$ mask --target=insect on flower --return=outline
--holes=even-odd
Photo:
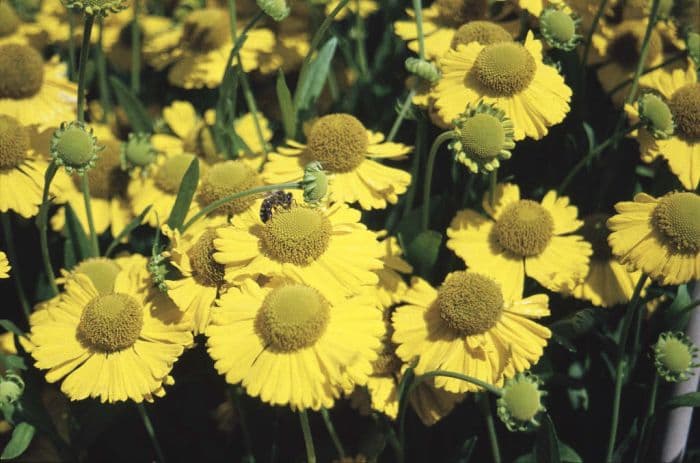
[[[260,208],[260,218],[263,223],[265,223],[271,218],[272,214],[278,207],[282,207],[286,209],[289,209],[292,203],[292,194],[281,190],[275,190],[277,191],[270,192],[263,201]]]

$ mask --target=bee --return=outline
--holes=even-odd
[[[265,223],[271,218],[273,213],[277,208],[282,207],[285,209],[289,209],[292,204],[292,194],[281,190],[277,190],[268,194],[261,204],[260,211],[260,218],[263,223]]]

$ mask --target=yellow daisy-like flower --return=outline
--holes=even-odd
[[[31,45],[40,50],[40,42],[37,38],[41,30],[37,24],[23,21],[9,0],[4,0],[0,2],[0,45],[8,43],[14,43]]]
[[[318,161],[328,173],[332,175],[329,187],[329,201],[352,203],[358,202],[361,208],[365,210],[386,208],[387,203],[395,204],[398,200],[398,195],[405,192],[411,180],[410,174],[402,170],[388,167],[376,161],[380,159],[396,160],[405,159],[411,148],[399,143],[385,142],[382,134],[368,131],[358,119],[348,114],[331,114],[316,120],[310,128],[306,145],[291,140],[287,140],[287,146],[278,148],[276,153],[271,153],[263,171],[263,177],[266,182],[272,184],[297,180],[302,177],[304,166],[313,161]]]
[[[365,18],[377,12],[380,8],[378,4],[375,0],[351,0],[344,8],[339,11],[335,18],[336,22],[345,19],[350,14],[355,15],[359,13],[360,17]],[[326,15],[330,14],[339,4],[341,0],[331,0],[326,3],[325,9]]]
[[[133,13],[126,12],[121,14],[108,16],[104,21],[103,38],[102,45],[106,56],[110,64],[117,70],[126,74],[131,69]],[[159,34],[164,32],[170,28],[172,23],[171,19],[161,16],[149,15],[141,13],[138,19],[141,38],[141,43],[149,43],[151,39]]]
[[[406,363],[419,358],[414,371],[420,375],[437,369],[458,372],[498,386],[518,372],[526,370],[540,358],[551,334],[550,330],[532,320],[549,315],[548,298],[545,294],[534,295],[524,299],[519,295],[510,296],[501,290],[501,280],[479,273],[461,271],[450,273],[438,290],[420,278],[414,278],[412,285],[404,298],[407,304],[397,308],[392,317],[394,332],[392,339],[397,346],[396,354]],[[475,385],[452,378],[435,377],[435,385],[453,394],[479,390]]]
[[[628,271],[613,255],[607,240],[609,232],[604,222],[610,217],[606,214],[595,214],[585,218],[581,232],[585,240],[591,243],[593,251],[590,262],[590,269],[584,281],[580,282],[572,291],[572,295],[576,298],[589,301],[594,305],[608,308],[620,304],[628,302],[631,298],[637,282],[641,275],[640,271]]]
[[[377,357],[383,326],[381,315],[368,295],[360,295],[332,303],[313,287],[284,280],[274,280],[264,287],[260,287],[253,279],[244,280],[240,288],[231,288],[219,299],[218,306],[212,310],[211,322],[206,332],[208,351],[215,362],[215,368],[231,384],[241,383],[248,394],[274,405],[287,405],[296,410],[309,408],[317,410],[322,407],[329,408],[342,391],[349,391],[356,385],[365,384],[372,369],[372,361]]]
[[[0,278],[4,279],[9,278],[9,273],[11,269],[11,266],[7,257],[5,253],[1,251],[0,252]]]
[[[670,170],[677,176],[684,188],[694,191],[700,184],[700,84],[697,80],[697,72],[692,65],[684,69],[675,69],[669,72],[655,73],[649,85],[659,92],[665,100],[673,116],[674,128],[674,134],[666,139],[655,138],[649,130],[642,128],[631,135],[636,135],[640,146],[641,159],[648,164],[658,157],[665,159],[668,163]],[[625,108],[632,124],[636,124],[640,120],[638,107],[627,105]]]
[[[144,43],[144,55],[151,65],[160,70],[171,64],[167,79],[173,85],[187,89],[200,88],[215,88],[219,86],[225,70],[229,54],[233,46],[230,33],[229,14],[225,9],[211,8],[192,10],[184,19],[182,23],[174,25],[171,29],[153,37],[148,43]],[[258,56],[261,52],[271,53],[275,45],[275,38],[270,30],[259,28],[248,31],[248,38],[239,53],[242,67],[247,73],[259,67]],[[238,34],[242,33],[243,23],[238,28]],[[234,64],[238,61],[234,58]]]
[[[383,268],[382,258],[384,253],[375,233],[367,229],[360,221],[361,213],[341,203],[334,204],[328,208],[313,208],[295,202],[289,208],[279,207],[274,210],[270,219],[265,222],[261,220],[258,207],[251,208],[233,218],[230,226],[219,228],[214,244],[218,252],[214,256],[215,260],[225,266],[225,278],[228,282],[239,284],[246,279],[261,275],[270,276],[279,275],[316,287],[330,301],[360,292],[368,285],[376,285],[379,281],[376,271]]]
[[[570,205],[568,197],[558,197],[554,191],[548,192],[540,203],[531,200],[521,199],[519,187],[513,184],[500,184],[496,187],[494,206],[489,205],[488,192],[484,197],[482,204],[487,216],[470,209],[459,211],[447,231],[448,238],[447,247],[460,256],[471,270],[489,274],[500,272],[503,276],[502,287],[504,294],[513,299],[523,294],[525,275],[533,278],[549,290],[567,293],[587,275],[592,247],[581,236],[573,234],[583,223],[577,219],[577,207]]]
[[[546,135],[549,127],[561,122],[569,111],[569,103],[572,93],[556,69],[543,63],[542,43],[529,32],[524,45],[517,42],[499,42],[484,46],[476,42],[458,46],[456,50],[449,50],[440,61],[442,77],[433,91],[439,116],[446,122],[450,122],[459,116],[467,104],[476,105],[481,101],[494,105],[505,112],[514,124],[515,141],[528,137],[540,139]]]
[[[384,256],[381,258],[384,264],[383,268],[377,271],[379,282],[375,289],[377,299],[382,307],[387,308],[401,300],[408,287],[401,274],[410,274],[413,270],[411,265],[402,258],[403,251],[399,245],[395,237],[391,236],[384,239],[381,243],[384,250]]]
[[[58,126],[61,122],[73,119],[75,114],[77,87],[66,78],[66,65],[59,62],[57,57],[48,62],[44,62],[43,58],[37,50],[27,45],[8,43],[0,45],[0,69],[4,69],[0,77],[0,114],[11,116],[24,125],[37,125],[40,130]]]
[[[43,318],[32,318],[33,324],[29,339],[34,346],[31,352],[37,368],[47,371],[46,378],[49,383],[62,380],[61,389],[71,400],[81,400],[89,397],[98,398],[103,402],[134,401],[152,401],[154,397],[165,395],[164,385],[174,383],[170,373],[174,363],[186,347],[192,344],[192,337],[187,325],[180,322],[181,313],[166,297],[149,286],[144,257],[139,266],[121,270],[114,278],[113,291],[106,293],[100,292],[86,275],[78,273],[67,280],[63,292]]]
[[[653,279],[665,285],[676,285],[700,278],[700,196],[690,192],[674,192],[659,198],[654,198],[644,193],[636,194],[633,202],[621,202],[614,205],[617,213],[606,222],[611,232],[608,241],[612,249],[613,254],[631,269],[645,272]]]

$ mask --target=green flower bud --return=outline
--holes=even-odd
[[[285,0],[257,0],[258,5],[265,13],[276,21],[281,21],[287,17],[290,13],[290,9]]]
[[[686,39],[686,45],[689,55],[693,61],[696,67],[696,69],[700,69],[700,34],[695,32],[688,32]]]
[[[440,72],[434,64],[425,60],[410,57],[406,59],[405,64],[406,69],[413,74],[431,83],[437,82],[440,78]]]
[[[127,8],[127,0],[62,0],[64,5],[69,9],[78,10],[82,11],[86,14],[101,17],[105,17],[110,13],[116,13]]]
[[[577,32],[579,26],[581,21],[578,17],[565,11],[559,7],[547,7],[541,14],[539,19],[540,31],[547,44],[554,48],[557,48],[566,51],[570,51],[576,48],[582,37]]]
[[[505,425],[511,431],[526,431],[532,429],[540,424],[537,420],[538,415],[542,412],[546,410],[542,403],[542,399],[547,393],[539,389],[540,382],[537,377],[528,373],[518,373],[515,377],[507,380],[500,397],[497,402],[497,412],[499,417]]]
[[[150,135],[142,133],[130,133],[127,141],[121,144],[120,153],[121,164],[123,170],[140,169],[147,170],[150,165],[155,161],[157,154],[150,141]]]
[[[654,138],[659,139],[666,139],[673,135],[675,127],[672,113],[669,107],[660,96],[652,93],[645,93],[638,98],[638,108],[641,121],[645,124],[645,127]]]
[[[313,161],[305,166],[303,178],[301,182],[304,190],[304,201],[311,204],[318,204],[327,194],[329,181],[328,174],[323,169],[321,163],[317,161]]]
[[[17,374],[9,373],[4,377],[0,377],[0,409],[15,403],[19,400],[23,393],[25,385],[23,380]]]
[[[698,367],[700,364],[696,363],[698,349],[687,336],[682,333],[665,332],[661,334],[653,348],[654,354],[654,362],[659,376],[669,382],[678,382],[687,380],[693,373],[693,369]]]
[[[60,127],[54,131],[50,143],[50,154],[56,164],[65,168],[68,173],[75,171],[81,175],[94,166],[98,154],[104,147],[99,145],[92,129],[87,124],[78,121],[62,122]]]

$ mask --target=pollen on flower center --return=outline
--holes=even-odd
[[[512,96],[526,89],[534,77],[536,69],[536,62],[532,55],[522,44],[515,42],[500,42],[485,46],[476,58],[472,71],[479,82],[489,91],[498,96]]]
[[[230,29],[227,15],[220,10],[208,8],[195,10],[188,14],[184,21],[181,41],[184,46],[194,52],[208,52],[219,48],[228,42],[230,35]]]
[[[607,240],[610,232],[605,223],[610,216],[606,214],[599,213],[593,214],[584,218],[584,224],[581,229],[581,233],[586,241],[591,244],[593,251],[592,259],[598,261],[606,262],[612,259],[612,252]]]
[[[475,273],[462,271],[451,274],[440,288],[435,303],[440,312],[440,316],[447,325],[466,336],[484,333],[497,324],[501,316],[504,302],[500,286],[491,278]]]
[[[10,35],[15,32],[18,28],[21,22],[18,16],[13,8],[9,4],[9,2],[5,1],[0,2],[0,37],[6,37]]]
[[[512,41],[512,37],[510,33],[501,26],[490,21],[477,20],[468,22],[458,28],[453,37],[451,44],[452,49],[456,49],[459,44],[465,44],[477,42],[483,45],[487,45],[495,43]]]
[[[13,118],[9,116],[0,115],[0,171],[14,168],[22,164],[26,157],[30,144],[30,137],[27,129],[21,125]]]
[[[506,207],[493,227],[494,238],[504,248],[519,256],[526,257],[539,255],[548,245],[553,233],[554,223],[551,214],[538,203],[530,200],[521,200]]]
[[[0,73],[0,98],[8,98],[19,99],[31,97],[39,91],[43,83],[44,63],[41,54],[36,50],[30,46],[11,43],[0,45],[0,69],[2,69],[2,73]]]
[[[608,45],[608,55],[612,57],[618,64],[627,69],[634,69],[640,57],[642,45],[646,30],[646,24],[642,21],[626,21],[617,26],[617,32],[614,38]],[[649,46],[645,63],[647,66],[651,63],[662,53],[663,45],[661,37],[656,30],[652,30],[649,42]]]
[[[168,157],[160,167],[154,177],[155,184],[164,192],[172,194],[176,194],[178,191],[184,176],[192,161],[195,157],[191,154],[181,153]]]
[[[87,276],[91,281],[99,293],[103,295],[113,293],[116,278],[120,271],[120,268],[112,259],[101,257],[87,259],[83,261],[75,267],[74,272],[80,274]]]
[[[446,23],[455,27],[473,20],[484,18],[488,10],[489,4],[488,0],[435,0],[437,5],[441,20]]]
[[[363,124],[354,116],[347,114],[332,114],[320,118],[313,125],[308,138],[308,150],[313,160],[319,161],[325,170],[332,172],[348,172],[353,170],[363,161],[369,142],[367,132]]]
[[[330,318],[330,308],[328,303],[318,291],[305,285],[290,285],[273,289],[264,299],[256,321],[256,326],[260,335],[269,347],[284,352],[296,351],[311,346],[324,334]]]
[[[278,261],[302,266],[310,264],[322,255],[328,247],[332,232],[332,226],[329,220],[320,210],[302,206],[293,206],[288,209],[277,209],[270,219],[263,225],[260,236],[260,242],[263,252],[270,257]]]
[[[105,148],[101,153],[95,163],[94,167],[85,173],[89,178],[90,192],[91,196],[102,199],[108,199],[125,194],[129,179],[128,173],[121,169],[120,150],[120,143],[113,140],[105,140],[104,144]],[[81,188],[80,176],[74,175],[73,180],[77,188]]]
[[[203,178],[198,197],[198,201],[203,207],[208,205],[215,201],[230,195],[244,191],[259,185],[260,183],[257,173],[242,161],[229,160],[215,164],[208,169],[206,174]],[[216,210],[218,212],[232,214],[237,214],[247,210],[255,200],[255,195],[251,195],[230,201]]]
[[[140,335],[143,324],[143,309],[137,300],[129,295],[121,293],[98,295],[88,303],[83,311],[77,329],[78,338],[87,346],[100,351],[110,353],[125,349],[133,345]]]
[[[499,155],[503,149],[506,141],[506,134],[502,122],[498,118],[486,113],[478,113],[472,117],[468,118],[460,125],[459,130],[460,134],[459,138],[463,146],[463,149],[481,159],[488,160],[493,158]]]
[[[682,137],[694,142],[700,140],[700,83],[689,83],[678,89],[672,96],[669,102],[669,106],[672,112],[677,131]]]
[[[213,242],[216,237],[215,229],[211,228],[205,231],[194,245],[190,249],[188,253],[193,277],[197,282],[205,286],[216,287],[220,286],[224,280],[224,266],[214,261],[212,256],[216,251]]]
[[[660,199],[652,214],[652,223],[655,228],[663,237],[674,251],[683,254],[697,254],[700,250],[700,196],[690,192],[679,192],[668,194]]]

